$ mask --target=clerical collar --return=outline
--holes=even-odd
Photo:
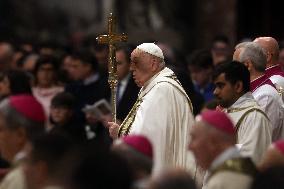
[[[267,68],[266,67],[265,74],[268,76],[266,77],[270,77],[274,75],[280,75],[284,77],[284,73],[281,68],[279,64],[271,66]]]
[[[277,65],[273,65],[265,69],[265,71],[273,70],[278,69],[282,70],[281,69],[279,64],[275,64]]]
[[[99,78],[99,73],[95,73],[93,74],[84,80],[83,83],[84,85],[88,85],[98,80]]]
[[[258,77],[250,82],[250,91],[253,92],[258,88],[261,86],[266,84],[270,85],[275,88],[275,87],[269,78],[264,74],[262,75],[259,77]]]

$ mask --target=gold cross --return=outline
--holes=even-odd
[[[115,44],[119,42],[123,42],[127,41],[127,35],[123,34],[116,34],[115,31],[116,24],[116,20],[112,13],[111,12],[108,18],[108,34],[104,35],[99,35],[96,39],[99,43],[104,44],[108,44],[109,46],[108,70],[109,75],[108,80],[111,90],[111,96],[112,118],[113,122],[116,122],[116,100],[117,80],[117,68],[115,52]]]

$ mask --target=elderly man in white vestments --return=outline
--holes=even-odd
[[[242,157],[239,150],[235,145],[236,140],[235,129],[231,120],[227,114],[223,112],[215,110],[206,110],[196,117],[196,121],[190,133],[191,137],[191,141],[189,145],[189,150],[192,150],[196,159],[197,164],[204,168],[207,172],[204,179],[203,189],[249,189],[256,171],[256,167],[250,158]]]
[[[254,97],[260,106],[264,111],[267,115],[271,122],[272,126],[272,140],[275,141],[279,139],[284,138],[284,113],[283,102],[281,98],[274,85],[265,73],[266,61],[266,57],[264,52],[262,48],[257,44],[253,42],[247,42],[240,50],[239,61],[243,63],[248,69],[250,73],[250,89]]]
[[[213,80],[216,86],[214,93],[219,103],[229,115],[234,123],[237,134],[237,144],[240,149],[242,155],[251,157],[254,163],[258,163],[262,157],[267,148],[271,143],[271,133],[272,131],[271,124],[265,113],[262,110],[253,97],[250,91],[250,76],[249,72],[246,67],[242,64],[238,62],[231,62],[225,63],[217,66],[213,74]]]
[[[176,167],[181,167],[193,172],[195,171],[195,165],[193,156],[186,150],[189,139],[188,133],[194,121],[191,102],[189,98],[172,70],[166,67],[162,50],[158,46],[153,43],[144,43],[136,47],[131,54],[131,64],[130,68],[133,73],[133,77],[137,85],[142,87],[137,100],[133,107],[121,125],[110,122],[108,124],[110,135],[114,138],[130,134],[138,134],[146,136],[153,145],[154,153],[154,168],[153,173],[155,174],[165,168]]]
[[[266,57],[267,61],[265,73],[275,86],[278,91],[282,96],[283,102],[284,100],[284,72],[282,71],[278,61],[279,55],[279,46],[277,41],[272,37],[259,37],[255,39],[254,42],[261,46],[264,50],[266,54]]]

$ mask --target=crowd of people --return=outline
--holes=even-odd
[[[108,46],[93,41],[79,47],[61,48],[46,44],[35,47],[32,43],[17,44],[6,41],[0,41],[0,189],[85,189],[94,188],[109,189],[113,188],[132,189],[190,189],[201,188],[205,189],[238,188],[244,189],[281,188],[284,183],[284,74],[283,49],[273,37],[259,37],[250,41],[243,41],[235,45],[234,51],[226,37],[217,35],[209,49],[198,49],[187,55],[177,56],[174,49],[164,43],[118,44],[116,50],[117,77],[118,81],[116,93],[117,121],[113,123],[111,112],[111,92],[108,82]]]

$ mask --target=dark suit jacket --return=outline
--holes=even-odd
[[[128,83],[123,94],[119,103],[117,107],[117,119],[120,119],[122,122],[127,115],[129,111],[130,111],[136,100],[137,99],[140,88],[136,85],[132,77],[132,75],[129,79]]]
[[[65,91],[70,93],[74,95],[76,99],[75,109],[75,113],[76,117],[83,122],[85,122],[85,116],[82,110],[83,107],[88,104],[90,105],[94,103],[103,98],[108,99],[110,95],[109,84],[108,86],[107,79],[103,77],[101,77],[96,81],[92,82],[86,85],[81,81],[77,81],[70,84],[65,87]]]

